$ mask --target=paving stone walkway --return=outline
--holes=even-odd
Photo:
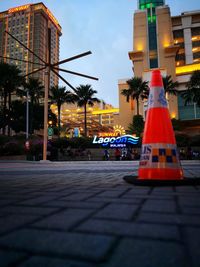
[[[21,167],[13,169],[14,164],[0,164],[0,267],[145,267],[200,267],[200,186],[162,187],[145,187],[135,186],[125,183],[121,177],[130,173],[114,169],[111,165],[90,165],[86,168],[78,165],[70,166],[56,164],[42,167],[38,164],[21,164],[24,168],[24,174]],[[200,175],[200,168],[197,164],[185,167],[185,171],[192,177]],[[126,170],[126,165],[120,168]]]

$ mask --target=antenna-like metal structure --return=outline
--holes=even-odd
[[[58,73],[59,71],[68,73],[73,75],[77,75],[86,78],[96,80],[98,80],[98,78],[80,73],[67,70],[58,67],[60,65],[76,59],[92,54],[90,50],[84,53],[80,54],[74,56],[60,61],[52,64],[51,61],[51,30],[49,27],[48,31],[47,54],[47,60],[45,61],[15,37],[12,34],[5,30],[6,35],[7,34],[27,50],[43,63],[38,63],[31,61],[23,60],[15,58],[3,56],[0,55],[0,58],[8,59],[18,61],[25,62],[31,64],[38,65],[39,69],[33,71],[25,75],[24,77],[26,77],[32,74],[36,73],[40,71],[45,71],[45,86],[44,107],[44,127],[43,148],[43,160],[45,161],[47,158],[47,143],[48,121],[48,99],[50,83],[50,73],[51,71],[56,75],[72,89],[76,89],[65,79]]]

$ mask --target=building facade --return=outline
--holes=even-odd
[[[99,103],[95,103],[93,107],[87,105],[87,120],[88,136],[92,136],[101,132],[109,132],[113,131],[114,126],[118,125],[118,121],[119,109],[114,107],[109,104],[105,104],[103,100]],[[64,128],[66,128],[66,134],[70,135],[76,127],[77,127],[82,135],[84,132],[84,107],[79,107],[75,104],[63,104],[61,110],[61,123]],[[51,109],[56,115],[58,114],[57,105],[51,105]]]
[[[49,27],[51,30],[51,63],[59,62],[59,39],[61,35],[61,27],[57,20],[48,8],[42,3],[38,3],[36,4],[30,4],[12,8],[0,13],[0,56],[4,56],[4,62],[17,65],[22,72],[23,76],[31,72],[40,67],[39,65],[15,60],[16,59],[42,64],[42,62],[36,57],[7,34],[6,35],[5,30],[12,34],[16,38],[30,49],[36,54],[43,60],[46,61],[47,59],[47,44],[48,40],[47,36]],[[44,84],[44,70],[32,75],[32,77],[37,78]],[[58,78],[55,74],[51,73],[50,80],[50,85],[53,86],[58,84]]]
[[[129,57],[133,64],[133,76],[143,78],[143,80],[150,81],[151,73],[152,69],[159,68],[161,71],[163,76],[171,75],[172,79],[179,82],[179,91],[185,90],[186,83],[189,81],[191,74],[194,70],[200,70],[200,11],[190,12],[183,13],[179,16],[172,17],[170,13],[170,8],[166,5],[164,0],[138,0],[138,10],[135,11],[134,16],[133,39],[133,51],[129,52]],[[167,95],[170,113],[172,118],[187,120],[200,119],[200,110],[193,103],[189,106],[184,106],[184,101],[180,96],[176,97],[176,96]],[[132,118],[136,113],[136,105],[135,101],[126,102],[125,97],[121,95],[121,91],[128,88],[126,80],[119,80],[119,105],[120,111],[119,122],[127,129],[128,125],[132,122]],[[145,118],[146,101],[140,101],[140,112]]]
[[[179,84],[179,90],[184,90],[186,84],[189,79],[192,72],[196,70],[200,70],[200,11],[195,11],[191,12],[185,12],[178,16],[172,17],[172,27],[174,40],[174,44],[180,46],[176,57],[176,77]],[[197,107],[195,103],[191,103],[184,107],[184,102],[182,98],[178,95],[178,116],[180,120],[200,119],[200,108]]]

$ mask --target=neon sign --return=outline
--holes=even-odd
[[[9,9],[8,12],[9,13],[19,12],[24,10],[28,9],[30,5],[24,5],[22,6],[21,6]]]
[[[100,137],[116,137],[114,136],[118,137],[119,135],[119,133],[113,132],[101,132],[97,135]]]
[[[122,135],[124,136],[116,137],[102,137],[94,136],[93,143],[94,144],[100,144],[104,147],[116,148],[119,147],[126,147],[129,143],[130,145],[134,145],[138,144],[139,140],[139,137],[135,137],[131,135]]]

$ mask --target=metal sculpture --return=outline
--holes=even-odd
[[[7,34],[32,54],[43,63],[32,62],[34,61],[23,60],[15,58],[4,56],[0,56],[2,58],[7,59],[24,62],[40,66],[40,68],[31,72],[26,74],[24,77],[34,74],[40,71],[45,71],[45,86],[44,107],[44,127],[43,148],[43,160],[45,161],[47,158],[47,153],[48,121],[48,98],[50,83],[50,73],[51,71],[56,75],[73,90],[75,89],[68,81],[61,76],[58,72],[59,71],[79,76],[90,79],[97,80],[98,80],[98,78],[80,73],[60,68],[59,69],[59,65],[69,62],[88,55],[92,54],[92,52],[88,51],[60,61],[52,64],[51,61],[51,30],[49,27],[48,31],[47,54],[47,60],[45,61],[25,45],[10,33],[9,32],[5,30],[6,35]]]

